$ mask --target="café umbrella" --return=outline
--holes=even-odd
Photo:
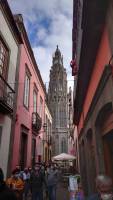
[[[58,155],[53,157],[52,158],[53,161],[71,161],[76,159],[76,157],[72,155],[64,153],[62,153]]]

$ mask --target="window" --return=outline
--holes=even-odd
[[[26,73],[25,77],[25,81],[24,85],[25,83],[24,90],[24,104],[28,109],[29,105],[29,99],[30,85],[30,78],[28,74]]]
[[[36,152],[36,139],[33,138],[32,141],[32,166],[36,165],[35,164],[35,160]]]
[[[40,95],[40,100],[39,113],[40,117],[42,117],[43,105],[43,100],[41,96]]]
[[[0,74],[3,76],[4,80],[7,76],[7,70],[8,56],[8,51],[5,45],[1,39],[0,37]]]
[[[66,153],[66,142],[65,138],[62,138],[61,145],[61,151],[62,153]]]
[[[35,90],[33,92],[33,112],[35,112],[36,114],[37,110],[37,94]]]

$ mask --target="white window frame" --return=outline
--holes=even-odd
[[[29,106],[29,98],[30,94],[29,96],[30,92],[30,75],[29,77],[28,73],[25,74],[24,88],[24,105],[28,110]]]
[[[43,105],[43,100],[41,96],[40,95],[40,100],[39,113],[40,117],[42,118]]]
[[[37,94],[36,90],[33,90],[33,112],[36,113],[37,111]]]

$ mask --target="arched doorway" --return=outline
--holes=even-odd
[[[93,134],[92,129],[89,129],[87,132],[86,136],[87,148],[87,162],[88,178],[88,194],[92,194],[95,190],[95,183],[96,171],[95,158],[94,145],[93,138]]]
[[[105,170],[106,174],[113,178],[113,128],[111,131],[106,133],[103,137],[104,154],[105,166]]]
[[[85,144],[83,139],[79,145],[80,157],[80,171],[82,179],[82,181],[84,192],[87,197],[88,194],[88,181],[87,177],[86,162],[85,148]]]
[[[107,174],[113,178],[113,116],[112,103],[110,102],[108,103],[102,107],[98,115],[96,122],[96,140],[98,152],[97,151],[98,155],[99,166],[100,170],[98,170],[102,173],[106,173]],[[102,169],[104,170],[101,170]]]
[[[95,192],[95,183],[96,171],[95,158],[94,145],[93,138],[93,134],[92,129],[89,129],[87,132],[86,136],[87,148],[87,162],[88,178],[88,194],[91,194]]]

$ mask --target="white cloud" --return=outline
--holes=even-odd
[[[48,73],[45,72],[48,71],[50,69],[51,63],[51,54],[50,49],[46,49],[42,47],[38,46],[40,47],[37,47],[33,48],[33,50],[36,60],[39,65],[40,70],[43,71],[43,74],[45,82],[46,82],[47,79],[48,81],[47,77]]]
[[[15,10],[17,13],[20,9],[22,13],[29,13],[27,14],[28,16],[30,12],[31,13],[34,9],[40,11],[46,15],[47,16],[52,16],[57,13],[59,12],[63,13],[64,12],[70,15],[71,15],[72,11],[72,0],[41,0],[43,1],[39,0],[18,0],[20,1],[16,0],[8,0],[14,11]]]
[[[44,82],[48,82],[49,80],[49,73],[52,61],[52,55],[56,49],[56,45],[58,44],[62,54],[63,54],[64,60],[64,66],[67,70],[67,72],[72,72],[71,71],[71,69],[69,65],[72,55],[71,57],[72,51],[72,34],[71,36],[72,30],[72,11],[73,13],[72,6],[73,0],[21,0],[8,0],[14,13],[22,13],[25,21],[26,26],[28,27],[29,22],[35,26],[37,27],[36,34],[36,44],[33,44],[33,48],[34,54],[43,78]],[[49,26],[46,25],[40,22],[44,19],[48,19],[49,21]],[[68,80],[72,80],[73,79],[70,73],[68,73]],[[68,81],[69,85],[72,85],[73,81]],[[30,34],[32,31],[32,27],[31,25]]]
[[[40,28],[37,32],[37,36],[40,41],[44,41],[47,36],[47,34],[48,34],[46,29],[42,27],[43,28]]]

